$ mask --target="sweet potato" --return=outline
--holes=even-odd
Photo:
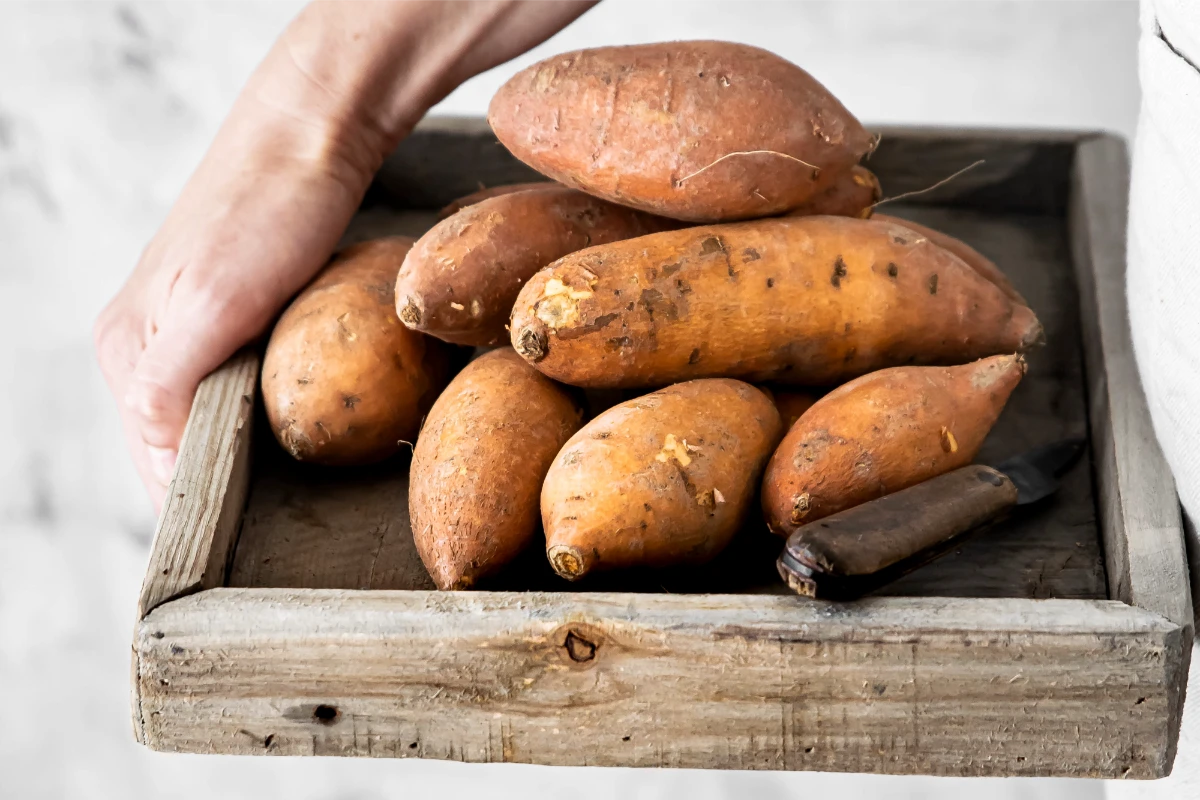
[[[601,200],[572,189],[554,185],[500,195],[469,206],[440,223],[422,236],[406,257],[396,280],[396,308],[404,325],[452,343],[479,346],[493,345],[509,339],[505,328],[513,304],[523,284],[540,269],[560,257],[580,249],[675,227],[675,223]]]
[[[556,187],[560,185],[552,181],[535,182],[499,185],[491,187],[482,188],[475,192],[457,199],[439,211],[438,220],[443,220],[453,215],[462,209],[487,199],[529,189],[539,189]]]
[[[1005,355],[952,367],[900,367],[878,371],[845,384],[815,403],[788,432],[771,459],[763,479],[762,494],[763,513],[771,530],[785,536],[804,524],[867,501],[900,490],[971,463],[1025,370],[1024,359],[1018,355]]]
[[[678,384],[617,405],[587,424],[567,442],[549,469],[540,499],[549,560],[557,573],[573,581],[594,570],[636,566],[657,567],[700,563],[711,559],[730,541],[753,502],[759,474],[783,432],[779,414],[765,394],[737,380],[709,379]]]
[[[580,428],[582,413],[571,395],[522,361],[510,348],[491,351],[469,363],[441,394],[430,411],[415,447],[409,482],[409,512],[418,553],[439,589],[466,589],[508,564],[532,541],[539,528],[539,495],[545,474],[562,445]]]
[[[846,171],[873,147],[874,139],[830,92],[801,68],[763,49],[729,42],[695,41],[588,49],[555,56],[525,69],[504,84],[491,101],[488,119],[498,138],[517,158],[553,179],[597,196],[656,214],[694,222],[715,222],[775,215],[801,204],[816,192],[822,173]]]
[[[856,165],[849,170],[835,175],[830,185],[787,213],[788,217],[801,216],[826,215],[847,216],[865,219],[872,217],[873,207],[882,198],[882,190],[877,177],[868,169],[860,165]]]
[[[513,309],[510,334],[516,350],[546,375],[565,383],[590,387],[654,386],[700,377],[729,377],[794,384],[833,385],[880,368],[908,364],[954,364],[998,353],[1020,351],[1041,339],[1041,328],[1031,310],[1011,301],[952,254],[899,226],[873,220],[823,216],[773,219],[660,233],[580,251],[547,266],[524,286]]]
[[[291,304],[277,322],[268,342],[263,364],[262,389],[267,418],[278,441],[297,460],[333,465],[363,464],[382,460],[416,437],[421,418],[448,378],[447,347],[441,343],[405,328],[395,316],[392,287],[396,270],[414,241],[405,237],[391,237],[355,245],[342,251]]]
[[[923,225],[907,220],[876,213],[873,218],[877,220],[889,222],[906,228],[914,233],[927,238],[934,244],[954,254],[979,274],[997,286],[1014,302],[1024,305],[1029,305],[1015,288],[1001,269],[992,261],[967,244],[954,237]]]

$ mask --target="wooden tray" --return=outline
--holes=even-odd
[[[256,423],[258,353],[240,353],[201,384],[143,585],[133,647],[133,715],[137,738],[153,749],[205,753],[405,756],[476,761],[981,775],[1043,775],[1151,778],[1169,773],[1175,752],[1193,628],[1177,497],[1154,438],[1133,362],[1123,294],[1127,155],[1119,139],[1090,133],[888,129],[871,163],[889,195],[925,187],[981,157],[986,163],[939,189],[888,209],[961,236],[1002,265],[1046,325],[1049,346],[1038,352],[982,454],[989,461],[1071,433],[1088,432],[1092,450],[1048,506],[1018,517],[873,597],[853,604],[813,603],[788,594],[770,566],[780,543],[748,529],[723,562],[748,568],[577,586],[554,580],[534,552],[516,579],[546,591],[435,592],[415,553],[408,524],[405,458],[370,469],[337,472],[296,465]],[[424,231],[438,206],[479,187],[534,177],[499,146],[482,120],[441,119],[423,124],[386,165],[348,238]]]

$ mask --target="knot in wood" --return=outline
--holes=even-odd
[[[568,630],[563,646],[571,660],[577,662],[587,662],[594,659],[598,646],[574,630]]]

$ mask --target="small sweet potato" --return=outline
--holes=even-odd
[[[849,216],[865,219],[871,218],[874,206],[882,198],[882,189],[877,177],[868,169],[860,165],[856,165],[849,170],[836,174],[831,179],[830,185],[787,213],[787,217],[821,215]]]
[[[526,283],[513,308],[511,335],[516,350],[550,378],[585,387],[657,386],[698,377],[734,377],[759,382],[832,386],[880,368],[909,364],[952,364],[1024,349],[1041,339],[1041,328],[1032,310],[1014,303],[949,252],[897,225],[873,220],[822,216],[770,219],[660,233],[579,251],[548,266]]]
[[[713,379],[681,383],[617,405],[587,424],[568,441],[549,468],[540,499],[549,560],[557,573],[573,581],[594,570],[636,566],[657,567],[700,563],[711,559],[731,540],[752,504],[761,470],[783,432],[779,414],[767,396],[752,386],[735,380]]]
[[[448,351],[444,344],[405,328],[396,317],[393,302],[394,274],[414,241],[405,237],[392,237],[358,244],[342,251],[286,309],[271,334],[263,361],[262,388],[265,410],[278,442],[297,460],[333,465],[364,464],[384,459],[416,437],[421,418],[448,378]]]
[[[499,196],[529,189],[553,188],[560,185],[551,181],[507,184],[484,188],[458,199],[441,209],[438,214],[438,220],[444,220],[461,210],[484,200]]]
[[[876,214],[871,218],[904,227],[916,234],[923,236],[936,245],[954,254],[980,275],[997,286],[1011,300],[1022,305],[1029,305],[1015,288],[1001,269],[992,261],[969,245],[954,237],[923,225],[904,219],[881,214]]]
[[[495,196],[469,206],[438,224],[421,237],[405,259],[396,279],[396,311],[406,326],[458,345],[490,346],[509,339],[505,328],[513,303],[526,280],[553,260],[583,248],[673,228],[675,223],[601,200],[573,189],[552,185]]]
[[[801,68],[763,49],[729,42],[693,41],[589,49],[553,56],[518,73],[496,92],[487,117],[498,138],[517,158],[555,180],[609,200],[660,215],[695,222],[715,222],[775,215],[801,204],[817,191],[822,173],[846,171],[874,146],[874,139],[826,88]]]
[[[1026,368],[1020,355],[997,356],[955,367],[901,367],[877,371],[841,386],[813,405],[785,436],[770,461],[763,480],[762,499],[764,514],[771,531],[786,536],[802,525],[878,497],[895,492],[972,462]]]
[[[545,474],[562,445],[580,428],[582,413],[569,393],[524,363],[510,348],[490,351],[471,362],[457,375],[431,408],[415,447],[409,482],[409,512],[414,539],[420,556],[439,589],[466,589],[510,563],[533,539],[539,527],[539,495]]]

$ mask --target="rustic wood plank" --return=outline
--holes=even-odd
[[[1119,139],[1105,136],[1083,143],[1078,150],[1070,215],[1071,242],[1082,299],[1082,315],[1095,470],[1100,497],[1099,514],[1107,556],[1111,597],[1160,614],[1190,630],[1193,621],[1181,516],[1172,476],[1155,438],[1134,357],[1125,296],[1125,245],[1128,163],[1124,145]]]
[[[958,207],[1004,212],[1062,215],[1065,211],[1074,146],[1088,133],[1076,132],[867,126],[881,134],[880,145],[866,164],[879,175],[886,197],[924,189],[980,159],[985,162],[942,187],[911,199],[910,203],[922,205],[952,204]],[[482,117],[427,117],[385,162],[377,176],[371,199],[407,208],[438,208],[479,188],[544,179],[501,146]]]
[[[261,435],[255,445],[261,453],[229,582],[231,586],[404,589],[433,588],[412,546],[406,504],[407,484],[402,461],[350,473],[301,467],[283,457],[268,434]],[[1043,320],[1048,344],[1030,356],[1030,371],[1011,400],[981,456],[989,464],[1048,441],[1084,433],[1086,416],[1080,351],[1078,307],[1064,226],[1058,218],[1023,215],[991,215],[959,210],[901,206],[894,211],[962,238],[1003,266]],[[883,595],[991,597],[1017,596],[1098,599],[1107,597],[1091,480],[1085,463],[1066,475],[1061,493],[1045,505],[1019,514],[985,535],[964,541],[945,557],[880,590]],[[602,575],[578,584],[567,584],[553,574],[538,553],[532,553],[492,587],[556,591],[787,592],[773,565],[782,543],[765,533],[760,521],[749,524],[738,545],[709,570],[647,575]],[[374,209],[369,220],[360,219],[355,230],[415,233],[433,217],[416,212]]]
[[[1124,143],[1113,136],[1100,136],[1079,145],[1073,176],[1069,220],[1072,248],[1080,291],[1095,478],[1100,498],[1099,515],[1108,571],[1110,596],[1157,614],[1182,626],[1185,648],[1178,682],[1185,683],[1194,629],[1188,565],[1181,512],[1171,474],[1156,440],[1134,358],[1125,293],[1127,208],[1129,163]],[[1182,717],[1183,693],[1181,689],[1170,709],[1168,763],[1173,762]]]
[[[251,350],[237,354],[200,383],[180,445],[179,456],[153,540],[150,559],[138,602],[139,620],[161,603],[194,592],[223,584],[228,560],[235,543],[250,479],[251,428],[260,357]]]
[[[162,605],[140,623],[135,637],[144,743],[159,750],[240,754],[406,756],[488,762],[810,770],[961,775],[1059,775],[1154,778],[1168,770],[1168,716],[1179,695],[1184,631],[1158,615],[1111,601],[882,599],[835,605],[788,597],[320,591],[217,589]]]

